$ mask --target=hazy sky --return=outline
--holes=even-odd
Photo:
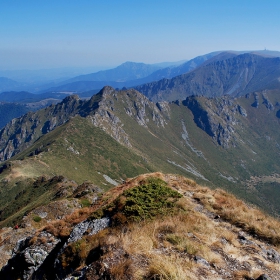
[[[217,50],[258,50],[266,48],[270,50],[280,50],[280,0],[274,0],[171,0],[70,0],[49,0],[45,1],[31,0],[17,0],[7,1],[0,1],[0,69],[34,69],[75,66],[79,67],[88,66],[112,67],[127,61],[154,63],[166,61],[176,61],[187,59]]]

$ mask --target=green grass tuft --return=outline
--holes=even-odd
[[[37,223],[41,221],[43,219],[41,217],[36,215],[36,216],[33,217],[34,222],[38,222]]]
[[[88,199],[82,199],[81,202],[81,206],[84,207],[90,207],[91,203]]]

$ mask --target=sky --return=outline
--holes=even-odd
[[[113,67],[127,61],[154,63],[185,60],[214,51],[223,50],[260,50],[264,49],[280,51],[280,22],[279,18],[280,10],[280,0],[207,0],[141,0],[54,0],[43,1],[33,0],[1,0],[0,5],[0,70],[31,69],[43,69],[65,67],[96,67],[101,69]]]

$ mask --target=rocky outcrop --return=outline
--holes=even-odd
[[[191,110],[193,114],[196,125],[207,133],[211,137],[220,145],[225,148],[227,148],[230,146],[234,146],[237,144],[235,132],[235,127],[239,122],[237,115],[239,115],[244,118],[247,117],[247,112],[242,106],[238,104],[233,100],[228,97],[224,96],[225,97],[208,99],[201,97],[190,97],[183,101],[183,105],[187,106]]]
[[[117,279],[137,279],[140,275],[142,279],[156,279],[170,275],[175,277],[174,271],[180,273],[180,279],[231,279],[270,279],[275,280],[280,278],[280,255],[277,247],[280,241],[277,231],[279,221],[267,216],[231,195],[219,189],[213,190],[198,185],[193,181],[178,175],[157,173],[144,174],[129,180],[104,194],[100,198],[98,207],[86,209],[87,219],[76,224],[77,212],[73,215],[57,221],[43,229],[39,229],[28,237],[19,240],[14,248],[10,259],[0,272],[0,279],[14,280],[18,279],[31,280],[47,279],[82,280]],[[129,191],[134,190],[138,197],[144,196],[144,200],[149,202],[145,206],[149,205],[154,206],[153,194],[147,187],[140,188],[145,180],[151,181],[151,175],[157,178],[151,186],[153,191],[159,187],[156,182],[165,182],[167,188],[172,188],[169,199],[178,194],[181,200],[173,200],[181,208],[169,208],[165,214],[151,216],[149,220],[131,220],[134,214],[141,214],[142,198],[135,205]],[[123,205],[127,205],[132,211],[127,212],[122,210]],[[102,213],[107,215],[100,219],[91,218]],[[262,228],[258,225],[270,225]],[[67,224],[67,230],[63,227]],[[169,192],[166,188],[164,193]],[[272,234],[273,238],[268,238]]]
[[[31,238],[31,237],[21,240],[19,240],[16,246],[13,250],[12,258],[8,261],[7,265],[3,267],[0,273],[1,279],[22,279],[27,280],[31,278],[41,267],[47,260],[56,249],[59,244],[61,240],[57,238],[51,234],[43,231],[38,236]]]
[[[266,107],[268,111],[273,111],[277,105],[278,104],[277,101],[274,107],[273,103],[270,100],[267,93],[269,91],[265,90],[264,91],[251,93],[246,95],[246,98],[250,98],[253,94],[254,100],[254,102],[250,105],[255,108],[259,108],[260,104],[262,104]]]
[[[22,117],[13,120],[4,127],[0,132],[0,162],[8,159],[32,145],[38,138],[47,133],[53,130],[57,127],[63,124],[68,121],[70,117],[75,116],[80,105],[82,101],[79,100],[78,96],[73,95],[66,98],[60,103],[56,105],[51,105],[51,106],[33,113],[28,113]]]
[[[62,280],[65,276],[60,262],[59,257],[62,254],[69,243],[75,242],[81,239],[85,233],[88,235],[93,235],[109,226],[110,222],[110,218],[105,218],[89,221],[83,221],[74,227],[68,239],[63,240],[55,237],[53,234],[45,231],[40,232],[38,235],[19,240],[13,250],[12,258],[8,262],[2,269],[0,273],[0,279],[21,279],[25,280],[32,279],[42,279],[42,277],[50,277],[46,279],[55,279],[52,277],[57,277]],[[52,266],[52,272],[50,269]]]
[[[103,89],[100,93],[100,99],[97,103],[93,103],[92,107],[96,109],[92,113],[87,115],[87,117],[95,126],[99,127],[119,142],[127,146],[131,147],[131,143],[129,142],[129,138],[124,129],[123,128],[123,124],[119,118],[115,113],[114,100],[113,95],[114,89],[108,86],[103,88]],[[97,98],[94,95],[87,105],[86,103],[85,105],[86,108],[89,108],[90,102],[94,102],[92,101]]]
[[[262,93],[262,95],[263,103],[269,111],[270,111],[274,110],[274,106],[273,105],[269,99],[265,91]]]
[[[67,241],[67,243],[74,242],[82,238],[82,237],[86,231],[88,231],[88,235],[92,235],[97,233],[101,230],[109,226],[110,222],[110,219],[105,217],[104,218],[91,221],[84,221],[75,226],[72,231]]]
[[[150,121],[152,121],[158,126],[163,128],[166,123],[165,118],[161,115],[162,110],[167,115],[169,111],[168,104],[163,102],[157,105],[151,102],[144,96],[138,92],[134,90],[129,90],[124,96],[123,101],[125,110],[127,114],[131,117],[135,118],[138,124],[142,126],[147,127]]]
[[[88,117],[94,125],[101,128],[120,143],[130,147],[132,146],[130,142],[129,137],[125,130],[125,126],[123,120],[118,116],[121,116],[123,110],[129,117],[133,119],[141,126],[148,128],[149,122],[153,122],[160,127],[165,127],[166,122],[158,106],[151,102],[144,96],[135,90],[117,91],[110,87],[105,87],[102,91],[102,100],[98,103],[98,107],[94,114],[89,115]],[[164,114],[168,114],[168,105],[163,103],[161,109],[164,110]]]

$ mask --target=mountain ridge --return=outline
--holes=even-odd
[[[170,101],[178,99],[183,99],[191,95],[219,96],[227,94],[234,96],[238,96],[255,91],[259,91],[267,89],[275,89],[279,88],[279,82],[278,77],[280,76],[279,69],[280,58],[268,58],[252,54],[241,54],[225,60],[211,62],[201,66],[189,73],[178,76],[169,80],[165,79],[148,84],[135,87],[138,90],[154,101],[158,101],[165,100]]]
[[[198,56],[185,62],[183,62],[179,65],[174,64],[174,65],[165,66],[164,64],[147,64],[130,62],[130,65],[135,66],[130,68],[130,72],[134,73],[137,69],[136,65],[141,65],[145,68],[155,69],[149,74],[146,70],[144,73],[140,73],[138,68],[139,75],[131,76],[128,80],[127,75],[120,75],[117,70],[129,65],[129,64],[125,63],[117,67],[116,68],[76,77],[63,82],[59,85],[48,89],[54,91],[78,91],[78,92],[95,89],[99,90],[104,86],[108,85],[116,88],[131,87],[159,80],[163,78],[169,79],[179,75],[181,75],[192,70],[201,65],[218,59],[224,57],[236,56],[241,54],[248,53],[269,57],[280,57],[280,52],[262,50],[264,51],[218,51]],[[114,73],[118,75],[118,80],[114,79],[112,75],[106,75],[109,73]],[[155,70],[156,66],[160,70]]]
[[[1,159],[8,163],[17,160],[24,160],[38,156],[41,162],[45,162],[47,167],[53,162],[58,162],[55,168],[60,169],[62,173],[58,175],[79,177],[80,169],[85,169],[84,176],[87,176],[88,162],[82,139],[77,135],[67,136],[72,138],[71,142],[64,140],[62,134],[58,137],[57,131],[62,131],[70,125],[74,127],[68,131],[80,131],[80,127],[88,127],[81,132],[90,139],[94,136],[96,126],[105,133],[99,136],[104,138],[105,134],[112,137],[103,142],[124,146],[133,156],[137,155],[140,169],[146,165],[149,170],[159,170],[181,174],[212,185],[223,185],[223,187],[277,215],[280,210],[272,194],[277,194],[278,178],[276,174],[280,174],[278,163],[279,146],[280,140],[276,132],[279,124],[279,95],[277,91],[269,91],[251,94],[237,99],[231,99],[227,97],[212,98],[192,96],[181,102],[163,102],[153,103],[140,93],[132,89],[119,91],[110,87],[106,87],[87,101],[80,100],[78,96],[72,95],[65,99],[60,103],[34,113],[30,113],[10,123],[0,131],[1,139]],[[109,173],[109,177],[116,181],[121,180],[113,163],[107,171],[102,170],[103,174]],[[68,158],[71,157],[71,172],[60,168],[60,161]],[[102,178],[96,173],[90,175],[92,182],[100,183]],[[250,177],[262,176],[253,189]],[[107,153],[107,160],[112,161],[114,153]],[[269,176],[271,185],[264,183]],[[104,154],[106,149],[100,140],[101,146]],[[55,137],[60,140],[55,145]],[[126,166],[125,159],[121,164]],[[258,184],[265,187],[260,189]],[[79,163],[79,167],[74,165]],[[56,157],[61,154],[60,158]]]
[[[164,68],[156,65],[159,64],[151,64],[135,63],[129,62],[122,64],[114,69],[102,71],[95,73],[76,77],[72,79],[68,80],[69,83],[62,82],[60,86],[58,86],[48,89],[50,91],[65,91],[69,90],[72,91],[74,90],[80,92],[85,90],[94,89],[99,89],[106,85],[118,88],[127,87],[131,87],[148,82],[161,79],[163,77],[167,78],[171,78],[175,76],[189,71],[193,69],[213,56],[214,56],[220,52],[214,52],[205,55],[199,56],[181,64],[177,66],[168,66]],[[111,75],[108,76],[107,73],[116,73],[118,69],[131,65],[134,66],[138,65],[142,65],[147,68],[149,65],[151,69],[155,69],[147,76],[148,71],[144,76],[143,74],[131,76],[131,79],[126,79],[123,75],[119,75],[122,81],[113,80]],[[135,72],[131,66],[130,71]],[[100,74],[103,79],[100,78]]]

